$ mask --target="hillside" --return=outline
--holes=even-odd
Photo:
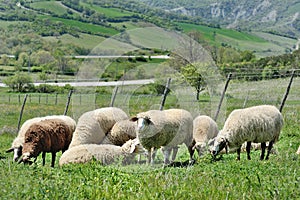
[[[58,44],[67,44],[77,47],[69,54],[87,54],[100,43],[105,39],[124,32],[128,33],[130,44],[130,35],[129,31],[134,29],[155,26],[171,29],[187,33],[196,30],[200,32],[206,42],[214,46],[220,46],[224,45],[233,47],[240,50],[249,50],[254,52],[258,57],[262,57],[281,54],[292,51],[295,47],[297,40],[292,38],[279,36],[272,34],[259,31],[254,32],[233,30],[219,28],[218,26],[212,27],[197,24],[192,18],[187,18],[177,14],[173,15],[169,13],[152,7],[153,6],[160,6],[165,9],[167,7],[153,2],[149,2],[149,6],[145,5],[148,1],[139,2],[132,4],[133,1],[88,1],[84,0],[60,1],[34,1],[19,3],[15,0],[12,1],[0,0],[0,22],[3,35],[2,44],[3,48],[0,50],[0,54],[15,54],[19,51],[23,51],[29,48],[34,49],[38,47],[32,47],[23,40],[22,34],[35,33],[41,37],[42,43],[47,42]],[[160,41],[156,41],[157,48],[161,48]],[[11,40],[18,40],[12,43]],[[177,4],[172,5],[177,7]]]
[[[171,13],[176,13],[193,17],[199,17],[202,22],[215,25],[219,24],[223,27],[232,28],[242,30],[251,30],[269,32],[294,38],[300,38],[300,18],[299,14],[300,6],[300,2],[296,0],[283,1],[277,0],[270,1],[268,0],[256,0],[252,1],[242,0],[238,1],[218,0],[220,1],[212,0],[198,0],[194,1],[178,0],[173,1],[167,0],[140,0],[138,1],[143,2],[152,7],[162,9]]]

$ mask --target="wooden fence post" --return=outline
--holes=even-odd
[[[228,86],[231,79],[232,75],[230,72],[227,77],[227,78],[224,89],[223,90],[219,104],[216,112],[214,118],[215,121],[217,121],[217,118],[219,114],[223,100]]]
[[[70,90],[69,92],[67,101],[64,113],[64,115],[67,115],[68,110],[71,98],[73,91],[74,90]]]
[[[21,121],[23,113],[23,112],[26,102],[28,94],[25,94],[25,95],[21,109],[19,117],[18,122],[17,132],[19,132]]]
[[[293,70],[292,75],[291,75],[289,83],[284,96],[281,102],[281,104],[279,110],[281,112],[282,112],[284,105],[289,93],[291,85],[292,84],[295,73],[295,70]]]
[[[168,78],[168,81],[167,81],[163,95],[162,101],[161,102],[160,109],[158,110],[163,110],[165,103],[165,102],[168,92],[171,80],[171,78]]]
[[[55,98],[55,105],[57,105],[58,101],[58,93],[56,93]]]
[[[116,86],[113,92],[112,98],[110,103],[110,107],[113,107],[114,105],[115,100],[118,90],[118,86]]]

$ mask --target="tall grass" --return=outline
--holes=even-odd
[[[283,114],[285,123],[279,140],[275,146],[279,154],[272,154],[268,161],[259,161],[259,151],[251,151],[252,160],[248,161],[244,152],[239,162],[235,160],[236,154],[226,154],[218,161],[213,161],[209,155],[197,159],[196,165],[186,167],[162,167],[162,154],[159,150],[157,162],[152,167],[145,164],[133,164],[125,166],[119,165],[103,166],[95,161],[85,164],[74,164],[61,167],[57,164],[62,153],[58,153],[54,169],[50,167],[50,157],[47,153],[46,166],[42,166],[41,158],[39,157],[36,163],[31,166],[13,163],[11,154],[4,153],[16,135],[5,131],[0,135],[0,189],[1,199],[299,199],[300,193],[299,187],[300,181],[300,174],[299,170],[300,158],[295,153],[299,145],[300,131],[299,123],[300,119],[300,107],[298,90],[292,88],[290,99],[283,110]],[[226,115],[232,110],[242,106],[244,102],[243,95],[247,94],[246,83],[239,83],[242,89],[238,90],[233,82],[227,94],[231,96],[226,104]],[[150,98],[144,95],[131,95],[130,105],[132,113],[148,109],[156,103],[160,103],[160,96]],[[0,109],[2,131],[5,124],[15,124],[20,106],[19,104],[2,104]],[[64,108],[64,104],[55,105],[44,105],[40,106],[32,103],[27,105],[25,115],[30,118],[35,113],[45,114],[49,113],[61,113]],[[179,150],[176,161],[184,161],[188,160],[187,148],[182,144]],[[109,105],[111,95],[108,91],[106,99],[103,95],[96,98],[97,104],[100,107]],[[249,95],[247,106],[254,104],[261,104],[265,102],[254,96]],[[175,98],[171,95],[166,104],[166,108],[178,106]],[[277,96],[282,96],[282,89],[277,95],[275,87],[270,92],[275,97],[268,102],[272,104],[276,102]],[[71,105],[70,116],[76,110],[75,106],[79,107],[78,103],[79,97],[77,96]],[[249,87],[258,89],[262,84],[247,83]],[[209,105],[209,98],[204,101],[199,102],[203,108]],[[120,105],[126,96],[122,96],[115,104]],[[265,95],[269,92],[265,90],[261,95]],[[270,86],[276,84],[271,80]],[[249,94],[255,95],[253,91]],[[87,103],[86,99],[81,101]],[[264,82],[264,86],[269,83]],[[297,86],[298,82],[293,85]],[[268,94],[265,98],[269,98]]]

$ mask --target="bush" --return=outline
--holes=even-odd
[[[31,91],[34,87],[33,82],[31,76],[27,73],[21,72],[17,72],[14,76],[8,77],[7,78],[3,80],[3,84],[4,83],[9,87],[15,92],[22,92]]]

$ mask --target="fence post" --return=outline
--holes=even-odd
[[[57,105],[58,101],[58,93],[56,93],[55,100],[55,105]]]
[[[116,86],[114,90],[110,104],[110,107],[113,107],[114,105],[115,100],[118,90],[118,86]]]
[[[73,91],[74,90],[70,90],[69,92],[67,101],[64,113],[64,115],[67,115],[68,110],[71,98]]]
[[[227,78],[224,89],[223,90],[219,104],[216,112],[214,118],[215,121],[217,121],[217,118],[219,114],[223,100],[228,86],[231,79],[232,75],[230,72],[227,77]]]
[[[165,104],[165,102],[168,92],[171,80],[171,78],[168,78],[167,85],[166,83],[165,89],[163,95],[162,101],[161,102],[160,109],[158,110],[163,110],[163,108]]]
[[[292,84],[295,73],[295,70],[293,70],[292,75],[291,75],[289,83],[284,96],[281,102],[281,104],[279,110],[281,112],[282,112],[284,105],[289,93],[291,85]]]
[[[25,95],[21,109],[19,117],[18,122],[17,132],[19,132],[21,121],[23,113],[23,112],[26,102],[28,94],[25,94]]]

